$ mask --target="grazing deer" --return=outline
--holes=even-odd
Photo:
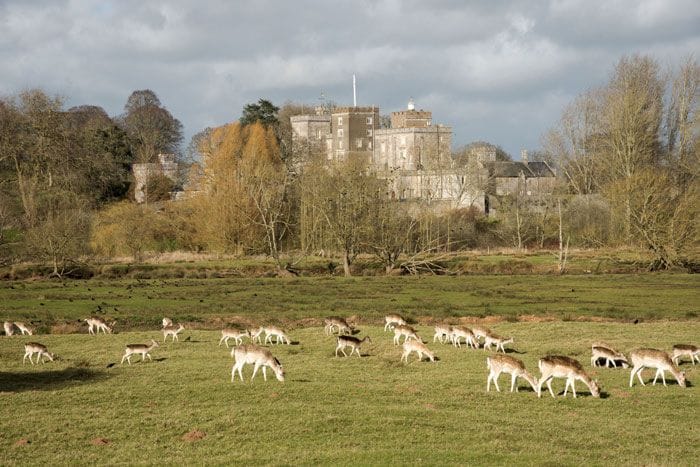
[[[394,328],[394,344],[399,346],[401,336],[405,337],[404,338],[404,343],[412,338],[419,342],[421,339],[417,334],[415,329],[410,326],[406,325],[396,325]]]
[[[632,387],[635,373],[643,386],[645,384],[641,376],[641,371],[645,368],[657,369],[653,382],[654,386],[659,375],[661,376],[664,386],[666,386],[664,371],[669,371],[675,378],[681,387],[686,387],[686,383],[685,374],[676,365],[666,352],[655,349],[643,348],[634,350],[630,354],[630,359],[632,366],[630,377],[630,387]]]
[[[366,341],[371,344],[371,338],[367,336],[360,340],[360,339],[353,336],[337,336],[337,346],[335,350],[335,355],[337,358],[339,349],[343,354],[344,356],[348,356],[343,349],[350,346],[351,350],[350,356],[352,356],[353,352],[357,352],[358,357],[361,357],[360,350],[360,346]]]
[[[385,316],[385,322],[384,331],[390,330],[396,326],[403,325],[405,326],[407,323],[403,317],[397,314],[389,314]]]
[[[47,347],[39,343],[31,342],[24,345],[25,351],[23,361],[23,365],[26,361],[26,358],[29,357],[30,363],[34,364],[32,359],[32,355],[36,353],[37,355],[37,363],[41,362],[44,363],[43,357],[47,358],[53,362],[55,356],[53,353],[49,353]]]
[[[165,317],[162,320],[162,326],[163,328],[174,325],[173,324],[173,321],[169,318]]]
[[[456,326],[452,327],[451,340],[454,346],[461,348],[461,342],[463,338],[466,344],[474,349],[478,348],[478,341],[473,333],[471,329],[463,326]]]
[[[353,331],[353,327],[342,317],[329,317],[324,319],[324,325],[325,323],[324,331],[326,335],[334,334],[336,327],[338,334],[346,334],[351,335]]]
[[[245,364],[254,364],[253,374],[251,378],[251,383],[261,365],[264,379],[266,382],[266,367],[270,367],[279,381],[284,382],[285,374],[282,366],[278,359],[274,357],[268,349],[252,344],[238,346],[231,350],[231,355],[235,358],[235,363],[232,369],[231,383],[234,381],[236,371],[238,371],[239,377],[243,382],[242,369]]]
[[[164,342],[163,340],[164,344],[166,341],[168,336],[172,336],[172,341],[178,340],[179,341],[178,335],[181,331],[185,329],[185,327],[181,324],[180,323],[178,327],[177,327],[173,325],[170,325],[163,328]]]
[[[112,333],[112,330],[110,326],[108,326],[106,322],[100,318],[94,317],[83,320],[88,324],[89,328],[89,334],[95,334],[96,332],[98,335],[101,329],[103,333]]]
[[[433,342],[437,340],[442,344],[450,340],[450,337],[452,333],[452,326],[443,324],[439,324],[434,326],[435,332]]]
[[[269,342],[272,346],[272,337],[276,337],[275,344],[279,344],[281,342],[290,345],[290,340],[285,332],[281,329],[277,327],[273,326],[264,327],[265,335],[265,344]]]
[[[620,361],[623,368],[627,368],[629,365],[626,357],[621,353],[609,347],[592,346],[592,350],[591,365],[595,367],[598,366],[598,359],[606,359],[605,366],[607,367],[611,366],[617,368],[617,361]]]
[[[24,323],[20,322],[14,322],[14,325],[21,331],[22,335],[23,335],[27,334],[31,336],[33,333],[32,329],[25,325]]]
[[[505,354],[504,344],[511,344],[515,341],[512,337],[506,338],[499,336],[495,334],[486,334],[484,342],[484,350],[490,350],[491,346],[495,344],[497,353],[499,349]]]
[[[219,347],[223,341],[229,349],[228,343],[228,339],[233,338],[235,339],[236,345],[242,345],[242,337],[251,337],[250,330],[222,329],[222,336],[219,342]]]
[[[677,344],[673,346],[673,354],[672,359],[675,364],[678,365],[681,357],[686,356],[690,358],[694,366],[696,358],[700,363],[700,350],[697,346],[688,344]]]
[[[266,329],[262,326],[259,327],[250,329],[249,332],[251,338],[251,342],[255,342],[256,341],[261,344],[262,344],[262,335],[265,330]]]
[[[519,359],[506,355],[500,355],[497,354],[487,357],[487,366],[489,373],[487,380],[487,391],[489,393],[492,380],[498,392],[501,392],[498,383],[498,379],[501,373],[511,374],[511,392],[518,392],[516,381],[518,377],[524,378],[532,387],[534,392],[538,391],[538,380],[530,374],[525,368],[524,363]]]
[[[12,336],[14,333],[14,328],[12,322],[6,321],[3,324],[6,337],[7,336]]]
[[[488,328],[484,326],[476,325],[471,328],[471,330],[475,336],[478,343],[479,339],[484,339],[488,335],[493,335],[494,333]]]
[[[401,357],[401,361],[408,363],[408,357],[412,352],[416,352],[418,355],[418,361],[422,361],[424,355],[428,357],[431,362],[435,362],[435,356],[433,352],[428,349],[426,345],[422,342],[418,340],[406,340],[403,344],[403,352]]]
[[[120,364],[126,359],[130,365],[131,364],[130,359],[133,354],[141,354],[142,358],[142,362],[144,361],[146,356],[152,361],[152,357],[151,357],[149,352],[154,348],[160,346],[156,341],[152,339],[151,344],[130,344],[126,345],[125,352]]]
[[[541,390],[543,383],[546,383],[552,397],[556,397],[551,386],[551,380],[555,377],[567,379],[564,394],[564,398],[570,386],[573,393],[573,398],[577,397],[575,389],[575,381],[580,380],[588,387],[594,397],[600,397],[600,391],[597,382],[591,379],[585,371],[583,367],[577,360],[564,356],[548,356],[539,360],[538,364],[541,374],[538,385],[538,397],[541,397]]]

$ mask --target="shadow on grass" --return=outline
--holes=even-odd
[[[80,367],[71,367],[61,370],[35,371],[9,372],[0,372],[0,392],[19,392],[31,390],[55,390],[74,385],[92,382],[97,382],[102,381],[110,377],[106,372]]]
[[[505,349],[505,351],[506,354],[526,354],[527,352],[514,349],[510,348]]]

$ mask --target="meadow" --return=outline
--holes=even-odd
[[[124,281],[1,282],[2,318],[30,321],[47,335],[0,337],[0,465],[50,464],[141,463],[228,464],[241,461],[270,464],[576,464],[694,464],[700,453],[698,366],[682,364],[690,385],[681,389],[667,373],[668,386],[629,386],[629,369],[590,368],[590,342],[603,339],[625,352],[643,345],[669,350],[674,343],[698,343],[698,280],[693,275],[651,274],[643,275],[547,277],[537,276],[496,276],[328,279],[241,279]],[[481,321],[500,334],[515,337],[510,354],[522,359],[536,377],[538,358],[551,353],[576,357],[601,384],[602,398],[593,398],[579,382],[579,398],[537,396],[525,381],[519,380],[520,393],[509,393],[507,376],[500,377],[501,392],[486,392],[486,352],[432,343],[432,321]],[[270,347],[287,371],[285,383],[259,375],[250,383],[251,367],[245,369],[246,382],[230,382],[233,360],[225,347],[217,345],[222,323],[279,322],[289,328],[293,344]],[[404,313],[411,318],[440,361],[399,363],[401,351],[380,325],[381,316],[388,311]],[[335,339],[324,335],[319,318],[331,314],[354,316],[362,336],[369,335],[373,342],[362,348],[362,358],[334,358]],[[125,344],[146,342],[154,337],[162,344],[152,352],[153,361],[119,365]],[[22,364],[23,344],[29,340],[44,342],[60,359],[41,365]],[[77,320],[95,313],[117,321],[115,334],[91,336]],[[188,323],[178,342],[163,344],[159,321],[164,316]],[[553,387],[562,393],[564,380],[556,380]],[[645,381],[651,381],[654,372],[646,370]]]

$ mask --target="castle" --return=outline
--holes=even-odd
[[[496,162],[496,148],[488,145],[473,148],[466,158],[454,158],[451,151],[452,139],[452,127],[433,123],[431,111],[416,110],[412,98],[404,111],[391,112],[390,125],[380,124],[379,107],[338,107],[331,109],[317,107],[313,114],[291,116],[293,142],[297,151],[308,154],[321,153],[330,161],[342,161],[351,158],[364,158],[377,175],[389,182],[392,196],[398,200],[429,204],[440,210],[473,207],[487,214],[497,205],[498,197],[509,194],[527,196],[551,195],[555,179],[553,170],[544,162],[528,162],[526,152],[522,162]]]

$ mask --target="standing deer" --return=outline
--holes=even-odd
[[[253,344],[239,346],[234,348],[231,353],[235,360],[232,370],[231,382],[234,381],[236,371],[238,371],[239,377],[243,382],[242,369],[245,364],[254,364],[253,374],[251,378],[251,383],[254,378],[259,368],[262,367],[263,377],[266,382],[266,368],[270,367],[279,381],[284,382],[285,374],[281,363],[272,354],[267,348],[261,347]]]
[[[573,397],[576,398],[575,381],[580,380],[588,387],[594,397],[600,397],[600,391],[597,382],[591,379],[577,360],[564,356],[548,356],[539,360],[538,364],[541,374],[538,386],[538,397],[541,397],[541,390],[543,383],[546,383],[550,393],[554,398],[555,396],[551,386],[551,380],[555,377],[562,378],[566,378],[566,384],[564,394],[564,398],[570,386],[573,393]]]
[[[24,323],[20,322],[14,322],[14,325],[21,331],[22,335],[26,334],[31,336],[33,333],[32,329],[25,325]]]
[[[250,330],[222,329],[222,336],[219,342],[219,347],[223,341],[229,349],[228,343],[228,339],[233,338],[235,339],[236,345],[242,345],[242,337],[251,337]]]
[[[502,337],[492,333],[485,335],[484,350],[490,350],[492,344],[496,346],[496,353],[499,349],[505,354],[504,344],[511,344],[515,341],[512,337],[508,338]]]
[[[501,373],[511,374],[511,392],[518,392],[518,388],[516,384],[517,377],[521,377],[527,381],[532,387],[534,392],[538,392],[538,380],[530,374],[525,368],[524,364],[521,360],[507,355],[500,355],[497,354],[487,357],[487,366],[489,373],[487,380],[487,392],[490,391],[490,385],[492,381],[499,392],[498,379]]]
[[[263,328],[265,332],[265,344],[269,342],[272,346],[272,337],[274,336],[276,339],[274,344],[285,343],[288,345],[291,343],[289,338],[285,332],[282,329],[275,326],[269,326]]]
[[[400,325],[406,325],[407,323],[403,317],[397,314],[392,314],[385,315],[385,322],[384,331],[386,331]]]
[[[677,344],[673,346],[673,354],[672,359],[675,364],[678,365],[681,357],[685,356],[691,359],[692,364],[695,365],[695,360],[700,361],[700,350],[697,346],[688,344]]]
[[[657,349],[642,348],[630,351],[630,359],[632,367],[629,387],[633,386],[634,375],[636,374],[641,384],[645,385],[640,372],[645,368],[657,369],[653,384],[655,385],[658,377],[661,376],[664,386],[666,386],[664,371],[669,371],[675,378],[681,387],[686,387],[685,373],[681,371],[674,363],[669,355],[665,352]]]
[[[324,331],[326,335],[334,334],[336,327],[338,334],[346,334],[351,335],[353,331],[353,327],[349,325],[345,318],[339,317],[328,317],[324,319],[325,328],[324,326]]]
[[[152,340],[150,345],[146,344],[130,344],[126,345],[125,352],[120,363],[121,365],[125,359],[128,361],[129,365],[131,364],[130,359],[133,354],[140,354],[142,357],[142,363],[147,356],[152,362],[152,358],[149,352],[154,348],[160,345],[154,340]]]
[[[433,352],[429,350],[425,344],[418,340],[406,340],[403,344],[403,352],[401,357],[401,361],[408,363],[408,357],[412,352],[416,352],[418,355],[418,361],[422,361],[424,355],[428,357],[431,362],[435,362],[435,356]]]
[[[362,339],[352,336],[341,336],[343,335],[337,337],[337,346],[335,350],[335,356],[338,357],[338,352],[340,349],[344,356],[348,357],[344,350],[346,347],[350,347],[351,351],[350,356],[355,352],[357,353],[358,357],[361,357],[360,350],[360,346],[366,341],[371,344],[371,340],[369,336],[366,336]]]
[[[452,333],[452,326],[444,324],[439,324],[434,326],[435,332],[433,342],[439,340],[443,344],[449,340]]]
[[[44,362],[43,357],[47,358],[53,362],[55,356],[53,353],[49,353],[46,346],[39,343],[31,342],[24,345],[25,351],[23,361],[23,365],[26,361],[26,358],[29,357],[30,363],[33,364],[32,355],[36,353],[37,355],[37,364],[41,360],[42,365]]]
[[[478,348],[478,341],[473,333],[471,329],[463,326],[455,326],[452,328],[452,332],[450,336],[452,342],[454,346],[461,348],[461,342],[463,338],[466,344],[474,349]]]
[[[623,368],[627,368],[629,365],[626,357],[621,353],[611,348],[599,346],[592,346],[592,350],[591,365],[595,367],[598,366],[598,359],[605,359],[605,366],[607,367],[611,366],[617,368],[617,361],[620,361]]]
[[[170,325],[163,328],[164,342],[163,340],[164,344],[166,341],[168,336],[172,336],[172,341],[178,340],[179,341],[178,335],[181,331],[185,329],[185,327],[181,324],[180,323],[178,327],[177,327],[173,325]]]
[[[99,334],[100,329],[104,333],[112,333],[112,330],[103,319],[96,317],[91,317],[93,318],[88,318],[84,320],[89,326],[89,334],[95,334],[95,333]]]
[[[484,339],[488,335],[493,335],[494,333],[488,328],[484,326],[476,325],[471,328],[471,329],[477,340],[478,343],[480,339]]]
[[[420,341],[421,339],[417,334],[415,329],[410,326],[406,325],[396,325],[394,328],[394,344],[399,346],[401,336],[405,338],[404,342],[410,340],[411,338]]]

